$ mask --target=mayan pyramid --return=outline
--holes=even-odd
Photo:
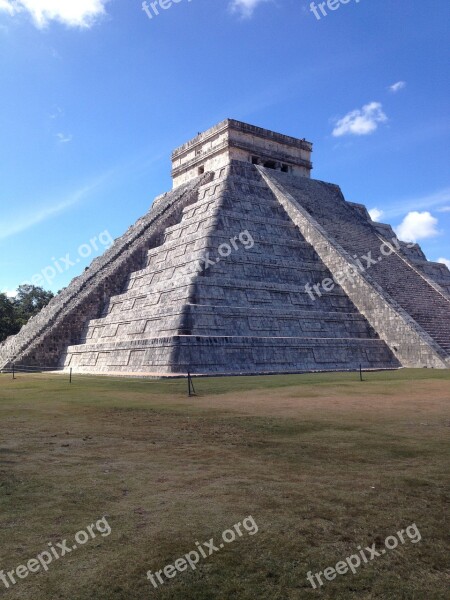
[[[225,120],[173,152],[173,190],[157,198],[148,212],[17,334],[0,346],[0,368],[16,365],[72,368],[76,372],[111,374],[169,375],[174,374],[243,374],[313,371],[413,367],[450,368],[450,271],[443,265],[427,261],[419,246],[399,242],[390,226],[373,222],[364,206],[345,201],[339,186],[311,179],[311,143],[232,120]]]

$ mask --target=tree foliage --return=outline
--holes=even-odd
[[[19,331],[20,327],[17,321],[13,302],[4,294],[4,293],[0,293],[0,341],[2,341],[8,337],[8,336],[13,335]]]
[[[8,336],[18,333],[23,325],[25,325],[31,317],[39,313],[42,308],[45,307],[54,296],[52,292],[44,290],[43,288],[31,285],[20,285],[15,298],[10,298],[3,293],[0,293],[0,342],[4,341]]]

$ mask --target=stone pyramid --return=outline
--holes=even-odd
[[[245,374],[314,371],[411,367],[450,368],[450,272],[444,265],[428,262],[418,246],[399,242],[390,226],[373,222],[363,205],[346,202],[338,186],[311,179],[311,143],[228,119],[177,149],[172,155],[174,190],[155,199],[151,209],[81,276],[77,278],[17,334],[0,346],[0,368],[13,364],[71,368],[76,372],[111,374],[169,375],[174,374]]]

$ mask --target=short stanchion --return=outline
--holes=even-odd
[[[360,375],[360,379],[361,383],[363,381],[362,366],[360,363],[359,373]]]
[[[15,366],[13,362],[12,367],[12,377],[14,381],[16,379],[15,374]]]
[[[189,397],[197,395],[196,394],[195,389],[193,383],[192,378],[190,374],[190,372],[189,371],[187,376],[188,378],[188,393]]]
[[[70,384],[72,384],[72,368],[70,368],[69,381]]]

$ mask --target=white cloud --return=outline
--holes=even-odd
[[[4,289],[3,288],[2,293],[6,294],[9,298],[14,298],[17,294],[17,290],[10,290]]]
[[[333,131],[333,137],[340,137],[344,135],[367,135],[373,133],[378,128],[378,124],[386,122],[388,120],[382,108],[382,104],[378,102],[371,102],[361,109],[357,109],[350,112],[345,116],[337,121],[336,125]]]
[[[59,133],[55,135],[58,139],[60,143],[67,143],[72,141],[73,137],[72,135],[66,135],[62,133]]]
[[[54,110],[49,116],[51,119],[55,119],[64,115],[64,111],[58,106],[56,106]]]
[[[427,211],[422,212],[412,211],[406,215],[402,222],[395,230],[396,233],[401,240],[408,242],[417,242],[418,240],[430,238],[439,235],[439,231],[437,230],[438,220]]]
[[[437,262],[446,265],[450,270],[450,260],[445,258],[439,258]]]
[[[232,12],[236,12],[240,14],[244,18],[248,18],[252,16],[255,9],[261,4],[268,0],[232,0],[230,4],[230,8]]]
[[[450,212],[450,206],[445,206],[437,209],[439,213],[440,212],[445,213]]]
[[[93,25],[97,18],[105,14],[105,6],[109,0],[0,0],[0,11],[6,12],[11,16],[24,12],[30,14],[37,28],[43,28],[47,26],[50,21],[58,21],[70,27],[75,27],[86,28]]]
[[[400,81],[390,86],[389,88],[392,93],[396,93],[405,88],[406,86],[406,82],[404,81]]]
[[[14,16],[15,9],[10,0],[0,0],[0,11],[6,12],[12,16],[13,14]]]
[[[370,216],[373,221],[378,222],[379,222],[379,218],[380,220],[384,213],[384,211],[380,210],[377,208],[373,208],[368,211]]]

